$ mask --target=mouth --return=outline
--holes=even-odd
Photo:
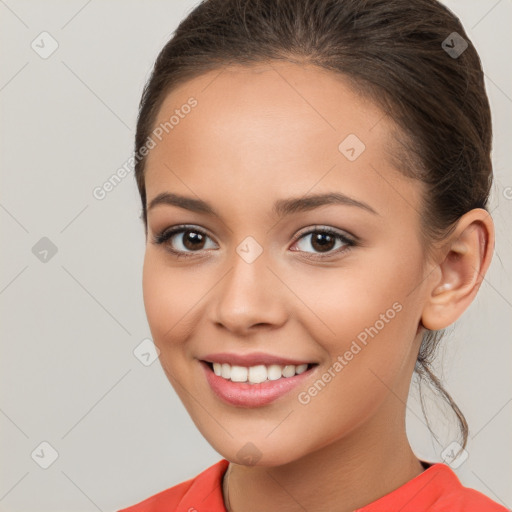
[[[319,364],[317,363],[306,363],[298,365],[280,365],[276,364],[266,365],[263,364],[250,366],[234,365],[227,363],[220,363],[203,360],[201,362],[208,366],[213,373],[217,376],[233,382],[246,383],[253,385],[268,381],[275,381],[284,378],[290,378],[308,371]]]
[[[203,360],[199,360],[208,383],[214,394],[225,403],[239,407],[251,408],[264,406],[288,394],[299,385],[303,385],[317,373],[318,363],[306,363],[299,365],[268,365],[240,366]]]

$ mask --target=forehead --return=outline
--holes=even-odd
[[[198,104],[187,114],[180,116],[179,124],[172,127],[172,134],[177,144],[186,125],[188,136],[196,136],[199,140],[208,134],[210,140],[216,138],[250,142],[253,148],[258,143],[277,145],[281,148],[298,146],[303,141],[321,132],[336,140],[349,133],[356,133],[368,143],[375,143],[388,131],[389,120],[380,109],[357,92],[342,75],[333,73],[313,65],[300,65],[284,62],[274,62],[249,66],[231,66],[211,71],[182,84],[167,95],[157,115],[155,126],[166,124],[174,112],[178,113],[193,96]],[[203,132],[205,122],[209,122],[208,133]],[[195,120],[194,124],[186,122],[187,116]]]
[[[278,197],[304,194],[314,186],[316,192],[336,188],[348,192],[380,194],[382,203],[391,190],[383,190],[381,173],[393,174],[393,180],[405,181],[398,186],[412,186],[392,167],[393,139],[391,133],[395,126],[380,108],[357,93],[342,76],[311,65],[301,66],[290,63],[273,62],[249,67],[233,66],[211,71],[182,84],[167,96],[158,113],[154,127],[167,126],[156,145],[149,153],[146,164],[146,187],[149,200],[165,188],[187,192],[186,184],[193,186],[198,195],[208,195],[208,186],[214,184],[219,188],[224,186],[241,194],[265,194]],[[196,101],[195,106],[189,109],[190,97]]]

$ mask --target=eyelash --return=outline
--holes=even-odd
[[[189,231],[200,234],[205,237],[211,238],[206,232],[193,226],[182,225],[171,228],[167,228],[152,237],[153,243],[159,245],[165,245],[165,249],[178,258],[185,258],[194,257],[195,253],[198,253],[202,251],[193,251],[189,252],[177,251],[171,248],[166,242],[178,233],[183,233]],[[316,253],[316,256],[304,256],[308,259],[321,259],[346,252],[359,244],[356,241],[338,232],[331,228],[325,227],[316,227],[306,232],[299,234],[293,241],[294,245],[298,241],[307,236],[316,233],[328,234],[341,241],[346,246],[333,252],[323,253]],[[304,252],[296,250],[295,252]],[[304,253],[309,255],[313,253]]]

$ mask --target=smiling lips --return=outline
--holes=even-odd
[[[268,380],[273,381],[282,378],[289,378],[307,371],[308,367],[317,363],[310,363],[272,355],[260,352],[256,352],[248,354],[220,353],[207,355],[203,359],[206,363],[210,363],[215,374],[216,375],[233,382],[248,382],[252,384],[256,384]]]
[[[307,370],[309,364],[302,364],[297,366],[293,365],[257,365],[248,367],[233,365],[226,363],[213,363],[213,369],[215,374],[225,379],[229,379],[233,382],[248,382],[251,384],[255,384],[263,382],[267,380],[272,381],[282,378],[287,378],[292,377],[297,374],[300,374]]]
[[[265,405],[285,394],[306,378],[317,364],[261,353],[254,353],[242,355],[226,353],[209,354],[201,359],[201,363],[206,373],[206,377],[213,391],[224,401],[232,405],[243,407],[253,407]]]

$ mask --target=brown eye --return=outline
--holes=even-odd
[[[318,228],[301,235],[295,244],[299,247],[298,251],[315,254],[335,254],[343,251],[348,247],[355,245],[355,242],[344,235],[331,229],[322,229]],[[314,251],[308,251],[311,247]]]
[[[205,238],[202,234],[189,230],[183,232],[182,244],[186,248],[190,250],[195,250],[202,249],[204,244]]]
[[[332,250],[335,244],[336,240],[334,236],[326,233],[319,233],[321,232],[313,234],[311,241],[311,246],[316,250],[322,252]]]
[[[187,255],[190,253],[199,252],[207,248],[207,242],[210,238],[206,233],[199,229],[193,228],[176,227],[171,229],[165,230],[153,238],[154,243],[164,245],[170,252],[181,255]]]

